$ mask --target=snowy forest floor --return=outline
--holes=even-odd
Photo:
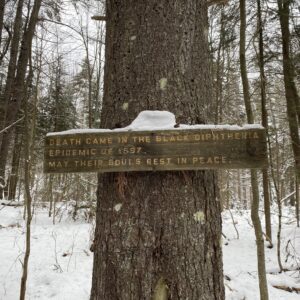
[[[74,222],[66,210],[57,218],[57,222],[54,226],[46,208],[36,207],[32,224],[32,246],[29,264],[29,276],[27,286],[27,299],[88,300],[89,296],[91,283],[93,254],[89,251],[94,225],[78,220]],[[226,300],[255,300],[259,298],[256,258],[256,244],[249,211],[243,211],[231,210],[240,236],[238,240],[229,211],[223,212],[223,232],[227,239],[223,238],[223,253],[226,294]],[[0,300],[13,300],[18,299],[24,249],[25,225],[22,218],[23,208],[19,207],[0,206]],[[293,300],[300,299],[300,295],[274,288],[275,285],[300,288],[300,229],[296,227],[293,208],[286,208],[284,211],[282,237],[282,255],[284,267],[299,270],[278,274],[276,251],[275,245],[272,249],[265,248],[270,300]],[[276,218],[276,211],[274,211],[273,228],[273,234],[276,238],[277,223]]]

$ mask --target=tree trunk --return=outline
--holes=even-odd
[[[212,171],[186,172],[148,172],[114,173],[99,175],[97,198],[98,202],[95,238],[95,251],[91,298],[105,300],[126,299],[224,299],[221,244],[221,220],[216,181],[216,173]],[[108,0],[106,10],[107,22],[106,45],[106,60],[104,84],[104,98],[101,122],[101,128],[111,128],[128,125],[142,110],[167,110],[173,112],[178,118],[178,122],[193,123],[202,123],[213,116],[210,105],[212,92],[207,39],[208,29],[206,1],[193,0],[173,2],[156,0],[150,1],[124,1]]]
[[[250,93],[248,77],[247,70],[246,49],[246,0],[240,0],[240,49],[239,53],[240,61],[240,69],[242,81],[243,91],[243,95],[245,106],[248,123],[254,123],[254,118],[251,104]]]
[[[241,203],[242,203],[242,192],[241,181],[241,177],[240,170],[237,170],[237,186],[238,202]],[[246,205],[245,204],[244,202],[243,209],[247,209]]]
[[[12,34],[9,26],[5,25],[4,21],[5,9],[5,5],[6,5],[5,1],[0,1],[0,66],[2,66],[3,60],[6,56],[7,52],[8,52],[10,43],[12,38]],[[3,29],[5,29],[7,33],[7,36],[4,40],[3,35]],[[1,102],[2,99],[0,99],[0,104],[0,105],[4,104]],[[0,107],[0,110],[5,109]],[[0,123],[1,125],[1,121],[0,119]],[[2,81],[2,78],[0,80]],[[2,85],[2,82],[0,84]],[[1,90],[1,86],[0,88]]]
[[[38,14],[41,4],[41,0],[35,0],[32,10],[28,26],[24,34],[20,51],[17,68],[17,72],[14,81],[12,91],[12,96],[9,97],[6,112],[4,129],[15,121],[22,101],[24,96],[25,90],[25,79],[29,57],[31,49],[33,36],[38,18]],[[0,151],[0,178],[5,176],[5,166],[6,164],[9,146],[9,142],[11,138],[12,128],[10,128],[3,134],[2,139]]]
[[[263,180],[263,186],[264,206],[265,222],[266,234],[266,238],[270,244],[269,243],[269,247],[273,247],[272,239],[272,235],[271,216],[270,202],[269,183],[269,176],[268,171],[269,170],[266,169],[262,170]]]
[[[221,52],[224,52],[224,41],[225,37],[224,18],[224,8],[221,9],[220,24],[220,33],[218,48],[217,52],[216,71],[216,106],[215,113],[216,115],[215,120],[215,124],[222,123],[223,115],[223,89],[224,67],[224,58],[225,57],[221,58]]]
[[[98,65],[96,69],[96,86],[95,91],[96,89],[95,98],[95,104],[94,115],[95,121],[94,126],[98,126],[96,124],[100,125],[99,124],[101,107],[102,103],[102,91],[101,93],[102,85],[102,73],[103,75],[102,68],[102,56],[104,45],[103,38],[104,40],[104,26],[100,25],[98,37],[98,39],[100,39],[98,54]]]
[[[47,186],[48,194],[47,201],[49,201],[49,210],[48,215],[50,219],[52,215],[53,203],[53,174],[49,174],[46,183],[47,181]]]
[[[6,117],[8,109],[7,106],[10,99],[12,93],[13,83],[14,82],[16,69],[18,52],[22,26],[23,22],[22,23],[23,0],[19,0],[18,3],[15,19],[14,20],[13,33],[10,52],[10,57],[9,61],[7,74],[5,88],[3,95],[0,100],[0,129],[6,128]],[[0,184],[5,185],[5,169],[6,165],[7,153],[9,146],[9,139],[4,139],[6,132],[2,133],[4,134],[0,134],[0,146],[5,143],[4,147],[6,148],[6,155],[3,155],[0,151]],[[2,191],[0,187],[0,199],[2,196]],[[11,123],[7,125],[8,127]]]
[[[26,211],[26,232],[25,249],[24,260],[22,266],[22,272],[20,292],[20,300],[24,300],[26,293],[26,288],[28,273],[28,268],[29,260],[31,249],[31,232],[32,210],[32,200],[30,188],[30,152],[29,154],[30,148],[30,141],[29,122],[30,124],[28,113],[28,98],[26,98],[25,109],[25,129],[24,127],[25,135],[25,145],[24,154],[25,158],[24,175],[25,173],[24,179],[25,197],[26,203],[25,201]]]
[[[257,264],[259,281],[260,295],[260,300],[268,300],[268,291],[266,275],[265,262],[264,241],[263,237],[261,224],[259,216],[259,191],[257,174],[257,170],[251,170],[252,203],[251,206],[251,217],[255,232],[257,247]],[[252,111],[248,79],[246,63],[246,0],[240,0],[240,21],[241,19],[240,28],[240,66],[243,89],[243,93],[248,123],[254,123],[254,116]]]
[[[278,208],[278,218],[277,241],[277,249],[276,247],[278,266],[279,264],[280,272],[284,271],[283,270],[283,268],[281,260],[281,232],[282,214],[281,197],[282,193],[281,189],[282,187],[280,183],[281,172],[280,171],[280,162],[279,155],[280,157],[279,140],[279,133],[275,120],[275,115],[273,111],[273,107],[271,107],[271,111],[273,122],[273,126],[275,134],[275,148],[273,152],[270,146],[269,145],[269,150],[271,170],[271,174],[276,195],[276,201]],[[275,166],[273,162],[273,161],[275,161]],[[274,155],[273,154],[274,151]]]
[[[2,38],[2,31],[4,26],[2,25],[4,25],[3,20],[4,22],[4,17],[5,5],[5,1],[0,1],[0,52],[1,54]]]
[[[22,144],[24,139],[23,122],[15,127],[15,141],[13,147],[13,155],[11,167],[11,173],[8,178],[8,200],[12,200],[15,199],[17,186],[19,178],[19,167],[21,154],[23,149]],[[34,153],[34,141],[36,122],[37,99],[37,95],[38,85],[40,75],[40,71],[41,70],[37,69],[36,79],[35,90],[33,97],[33,102],[31,105],[30,103],[26,104],[28,107],[29,113],[31,117],[31,125],[30,132],[26,133],[25,136],[30,137],[31,143],[29,153]],[[30,88],[33,84],[33,67],[30,59],[28,76],[26,80],[25,89],[27,93],[27,98],[25,102],[29,100],[31,91]],[[33,169],[34,161],[33,159],[34,155],[30,157],[31,167],[31,173],[32,181],[34,181],[33,177],[34,177]],[[33,182],[30,182],[30,185],[33,185]]]
[[[289,7],[291,0],[277,0],[279,12],[279,16],[281,28],[282,40],[283,66],[284,83],[285,87],[285,92],[287,107],[287,113],[289,125],[289,129],[292,143],[292,147],[294,156],[296,172],[299,180],[300,176],[300,144],[298,116],[299,116],[299,98],[296,87],[294,79],[295,75],[293,63],[290,56],[290,41],[289,20],[290,12]]]
[[[8,178],[8,200],[15,200],[16,198],[16,193],[19,176],[19,169],[21,154],[23,138],[23,123],[22,121],[21,125],[17,126],[15,132],[15,138],[13,150],[13,156],[12,161],[11,172]]]
[[[23,23],[22,16],[24,0],[20,0],[18,2],[15,19],[14,20],[13,32],[12,37],[8,67],[5,89],[3,95],[3,99],[0,100],[3,102],[3,109],[1,112],[1,129],[4,128],[5,116],[7,112],[7,107],[9,100],[11,96],[13,84],[15,77],[16,68],[17,62],[17,58],[19,49],[19,45],[21,37],[21,32]],[[1,138],[2,134],[0,134],[0,145],[1,143]]]
[[[268,115],[266,105],[266,82],[265,69],[264,54],[263,31],[263,25],[261,11],[261,1],[257,0],[257,7],[258,9],[257,14],[258,22],[259,44],[259,52],[258,57],[260,73],[260,91],[261,93],[262,125],[266,130],[268,136]],[[266,235],[271,247],[272,245],[272,236],[271,219],[270,204],[269,181],[269,176],[268,171],[269,170],[265,169],[262,171],[263,175],[263,187],[264,203],[265,223],[266,231]]]
[[[299,181],[296,175],[295,182],[296,195],[295,199],[296,203],[295,204],[295,211],[296,215],[297,227],[299,227],[300,225],[299,207]]]

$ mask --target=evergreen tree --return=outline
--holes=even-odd
[[[100,93],[96,90],[99,88],[97,84],[96,79],[91,72],[92,72],[90,64],[87,57],[82,61],[81,70],[75,75],[73,81],[74,101],[76,101],[77,112],[79,116],[78,120],[81,127],[89,127],[89,120],[91,117],[92,123],[92,127],[99,127],[99,101],[97,96]],[[91,100],[91,111],[89,111],[89,101]],[[88,115],[91,114],[91,116]]]
[[[75,106],[73,102],[73,96],[72,85],[66,82],[66,74],[64,70],[62,59],[63,58],[59,57],[54,65],[50,67],[50,73],[51,75],[49,85],[46,94],[41,99],[39,110],[38,126],[40,134],[45,134],[52,131],[62,131],[76,127],[76,111]]]

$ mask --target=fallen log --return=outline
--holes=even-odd
[[[300,287],[291,287],[280,285],[273,285],[274,288],[279,289],[292,293],[292,292],[296,292],[297,294],[300,293]]]

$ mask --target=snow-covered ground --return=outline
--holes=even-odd
[[[226,299],[235,300],[254,300],[259,299],[258,277],[257,270],[256,245],[254,232],[249,211],[232,211],[234,220],[239,234],[239,239],[237,239],[237,234],[234,228],[232,220],[228,211],[223,213],[223,232],[229,240],[227,243],[224,239],[223,248],[224,276],[230,280],[225,279],[226,295]],[[273,285],[278,286],[295,287],[300,288],[300,228],[296,227],[295,219],[293,218],[294,210],[284,209],[282,236],[282,260],[284,268],[295,269],[299,270],[279,274],[276,245],[271,249],[267,248],[267,242],[265,245],[266,267],[269,292],[269,300],[293,300],[300,299],[300,294],[292,293],[274,288]],[[277,217],[273,214],[273,240],[276,241],[277,221]],[[288,261],[285,263],[286,257]],[[292,223],[288,225],[285,223]],[[288,242],[288,247],[286,248]]]
[[[36,208],[32,225],[32,246],[29,264],[29,275],[27,287],[27,299],[88,300],[90,292],[93,256],[89,249],[94,225],[79,221],[75,222],[64,215],[60,221],[53,225],[46,208]],[[254,300],[259,299],[256,258],[256,245],[253,230],[251,224],[249,212],[232,211],[239,234],[238,240],[229,212],[223,212],[223,232],[228,239],[223,239],[224,267],[226,294],[226,300]],[[6,207],[0,206],[0,300],[13,300],[18,299],[19,293],[21,270],[21,263],[23,259],[25,230],[22,215],[22,208]],[[293,300],[300,299],[300,295],[276,289],[271,285],[282,285],[300,288],[300,230],[293,221],[291,224],[284,224],[283,231],[282,248],[286,248],[287,243],[290,254],[284,267],[298,268],[298,271],[278,274],[276,255],[276,246],[272,249],[266,248],[266,261],[268,276],[270,300]],[[285,210],[284,222],[289,223],[292,211]],[[284,263],[287,252],[283,252],[283,261]]]
[[[91,280],[93,255],[89,250],[90,244],[92,225],[81,222],[74,222],[69,219],[60,221],[55,225],[52,224],[52,218],[48,218],[48,209],[36,209],[32,224],[32,242],[31,253],[29,263],[29,276],[27,286],[27,299],[35,299],[80,300],[89,299]],[[15,300],[19,298],[20,281],[21,271],[21,263],[23,259],[25,231],[22,216],[23,212],[21,208],[6,207],[0,211],[0,300]]]

